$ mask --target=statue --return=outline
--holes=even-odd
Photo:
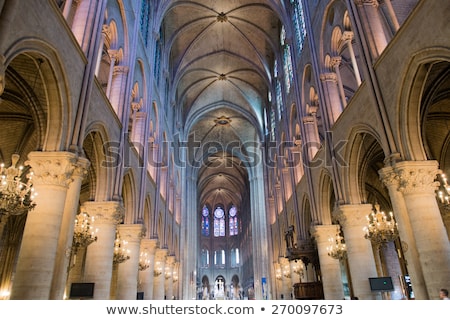
[[[290,225],[285,233],[285,236],[286,246],[288,250],[294,248],[294,225]]]

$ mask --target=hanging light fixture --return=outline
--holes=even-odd
[[[139,270],[142,271],[143,271],[149,268],[150,264],[150,261],[148,257],[148,253],[146,251],[142,251],[140,254],[139,266]]]
[[[438,204],[439,208],[445,209],[450,211],[450,187],[448,183],[446,175],[443,173],[437,175],[437,180],[439,183],[439,185],[436,190],[436,197],[438,201]]]
[[[328,255],[333,258],[338,260],[342,260],[346,259],[347,255],[347,252],[346,245],[342,236],[338,233],[337,233],[335,237],[330,237],[328,240],[330,245],[327,247]]]
[[[93,227],[94,217],[90,217],[86,212],[81,212],[76,216],[75,223],[73,241],[73,246],[76,250],[81,247],[86,247],[97,240],[96,234],[98,230]]]
[[[113,264],[119,264],[124,262],[129,259],[131,259],[130,258],[129,254],[128,256],[129,250],[126,249],[127,241],[121,239],[118,231],[116,229],[116,238],[114,244],[114,249]]]
[[[33,209],[36,205],[34,199],[37,194],[34,190],[32,180],[33,172],[29,172],[26,177],[22,177],[24,167],[20,166],[16,168],[17,163],[20,157],[18,154],[12,154],[12,163],[10,167],[6,168],[3,162],[0,166],[0,174],[1,178],[0,189],[0,216],[21,215],[26,213]]]
[[[397,223],[396,223],[392,212],[389,212],[389,214],[385,214],[385,212],[380,210],[380,206],[377,202],[374,206],[375,210],[374,210],[367,216],[367,220],[368,224],[364,229],[365,233],[365,238],[371,240],[374,244],[378,245],[382,245],[397,239],[399,235],[398,234]]]
[[[69,268],[71,268],[75,266],[77,259],[77,254],[80,248],[84,247],[85,248],[97,240],[96,234],[98,230],[93,227],[94,217],[90,217],[86,212],[80,212],[75,219],[74,232],[72,244],[72,255],[73,253],[72,263]]]

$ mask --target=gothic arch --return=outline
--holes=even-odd
[[[88,175],[91,184],[88,200],[97,201],[108,201],[112,200],[114,175],[115,168],[118,164],[117,145],[110,144],[110,136],[103,123],[97,122],[88,125],[83,145],[84,151],[88,160],[91,162]]]
[[[5,50],[5,66],[7,66],[5,74],[5,88],[2,95],[2,99],[13,100],[18,105],[26,106],[31,114],[35,128],[36,140],[33,147],[28,148],[27,152],[35,150],[50,151],[67,150],[70,143],[69,139],[72,128],[71,121],[73,115],[68,90],[69,86],[64,67],[61,63],[53,48],[47,44],[37,40],[24,38]],[[20,96],[14,96],[10,89],[10,85],[14,85],[14,91],[20,92]],[[55,122],[61,125],[48,125]]]
[[[427,105],[422,99],[425,93],[424,87],[431,74],[431,66],[444,62],[450,63],[450,50],[443,48],[428,48],[417,53],[412,57],[407,65],[401,84],[402,90],[399,92],[397,117],[395,120],[399,129],[398,133],[401,141],[401,153],[404,160],[418,161],[428,159],[427,152],[424,146],[422,127]]]
[[[370,127],[367,125],[355,125],[348,138],[344,158],[345,163],[342,167],[342,171],[341,176],[344,177],[342,183],[345,194],[343,195],[345,203],[368,203],[364,177],[369,173],[374,181],[379,181],[378,171],[375,167],[379,169],[383,168],[383,162],[388,153],[383,147],[382,140],[375,128]],[[381,164],[379,163],[381,157]]]

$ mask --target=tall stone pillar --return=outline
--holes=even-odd
[[[129,72],[129,68],[125,66],[115,66],[114,69],[111,87],[110,101],[119,118],[122,119],[124,111],[125,106],[124,105],[125,89],[127,76]]]
[[[311,228],[312,234],[316,242],[320,264],[324,297],[327,300],[339,300],[344,298],[344,289],[341,277],[341,272],[339,260],[333,258],[328,255],[328,251],[327,249],[330,244],[328,240],[331,237],[335,237],[339,233],[340,229],[339,225],[316,225]]]
[[[31,152],[28,156],[30,165],[34,173],[33,184],[38,196],[35,200],[37,205],[28,215],[26,222],[10,299],[32,300],[49,299],[57,254],[58,244],[66,199],[67,192],[76,163],[76,156],[68,152]]]
[[[395,169],[400,179],[399,190],[404,194],[405,202],[414,236],[418,254],[422,268],[426,287],[430,299],[438,299],[440,288],[450,285],[450,245],[446,231],[438,206],[435,193],[436,187],[435,176],[439,173],[437,161],[404,161],[396,164]]]
[[[281,293],[283,296],[283,300],[292,300],[293,296],[293,285],[291,279],[292,279],[291,274],[291,270],[289,262],[286,258],[281,257],[280,259],[279,257],[279,262],[281,270]]]
[[[316,114],[315,113],[310,116],[304,116],[302,120],[305,128],[306,139],[306,145],[308,157],[308,161],[312,161],[317,152],[320,148],[321,143],[320,138],[318,131],[317,120]]]
[[[342,59],[339,55],[335,57],[331,58],[331,66],[333,69],[336,75],[337,79],[337,84],[339,92],[341,99],[342,107],[343,105],[344,109],[347,104],[346,95],[345,97],[344,87],[341,76],[340,71],[340,66]]]
[[[86,175],[90,162],[84,158],[78,158],[72,177],[72,182],[69,186],[66,200],[58,245],[57,257],[55,261],[55,273],[53,279],[50,299],[55,300],[63,298],[68,274],[67,270],[70,262],[70,253],[72,244],[74,229],[74,223],[78,208],[80,190],[82,181]]]
[[[163,249],[157,248],[155,256],[155,268],[153,292],[153,300],[164,300],[165,296],[165,266],[167,253],[167,249]]]
[[[381,179],[386,186],[388,190],[390,198],[395,219],[398,225],[399,235],[402,244],[404,257],[407,262],[408,275],[410,275],[415,298],[419,300],[428,299],[428,293],[425,286],[425,281],[423,275],[422,266],[421,266],[413,231],[409,217],[404,197],[401,191],[399,191],[400,181],[398,176],[393,167],[385,167],[380,170],[379,173]]]
[[[334,213],[335,218],[337,219],[342,227],[346,245],[349,268],[352,280],[353,290],[355,296],[362,300],[376,300],[381,299],[381,295],[371,292],[368,277],[378,277],[371,241],[364,239],[365,233],[363,229],[367,224],[366,216],[372,211],[372,205],[368,204],[355,204],[353,205],[340,205]]]
[[[147,269],[140,271],[140,287],[144,295],[144,300],[153,300],[154,273],[155,259],[155,254],[157,243],[157,239],[141,239],[141,252],[147,253],[147,257],[149,266]]]
[[[165,285],[166,299],[173,299],[174,294],[173,293],[173,279],[172,275],[175,262],[175,256],[171,255],[166,257],[166,261],[165,272],[164,277],[165,275]]]
[[[320,79],[323,84],[325,95],[325,105],[327,109],[326,114],[329,120],[330,127],[333,125],[342,112],[344,106],[342,105],[340,97],[338,88],[337,77],[335,73],[330,72],[328,73],[324,73],[320,75]]]
[[[86,258],[84,278],[85,282],[91,282],[95,283],[94,295],[94,299],[99,300],[106,300],[110,299],[111,283],[113,266],[114,244],[116,233],[116,226],[123,220],[124,214],[124,209],[119,202],[111,201],[105,202],[85,202],[83,205],[90,216],[95,218],[95,224],[98,229],[97,236],[97,241],[88,246]]]
[[[270,255],[271,251],[269,245],[268,232],[267,228],[269,219],[266,213],[266,205],[264,188],[262,163],[260,162],[253,167],[250,180],[250,197],[252,212],[252,217],[251,221],[252,225],[252,237],[253,259],[259,263],[254,264],[254,280],[255,299],[259,300],[266,299],[271,299],[271,288],[269,276],[270,275],[269,266],[272,259]],[[263,287],[263,281],[265,281],[265,285]],[[262,157],[264,155],[261,154],[258,156]]]
[[[120,224],[118,227],[121,239],[127,242],[127,248],[130,258],[118,266],[117,290],[116,297],[117,300],[136,300],[137,295],[139,264],[140,254],[140,243],[143,231],[143,224]]]
[[[353,32],[349,31],[345,31],[342,36],[342,41],[347,44],[347,48],[348,48],[353,69],[355,78],[358,86],[360,86],[362,81],[361,80],[360,72],[358,66],[355,53],[353,47],[352,41],[354,37],[354,36]]]
[[[358,10],[361,17],[361,20],[364,25],[364,30],[368,40],[370,41],[370,49],[372,54],[372,58],[375,59],[382,53],[388,42],[385,31],[383,26],[384,22],[381,14],[380,13],[378,0],[355,0],[359,10]]]

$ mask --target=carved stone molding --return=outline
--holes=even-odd
[[[95,218],[96,223],[102,224],[103,223],[118,224],[123,221],[125,211],[123,207],[120,203],[115,201],[99,202],[92,201],[88,201],[83,203],[83,207],[84,207],[86,211],[90,216]]]
[[[395,172],[397,173],[399,181],[399,190],[404,194],[425,193],[434,194],[436,189],[439,185],[439,182],[435,181],[437,175],[440,171],[438,168],[438,163],[435,161],[404,161],[395,165]]]
[[[72,181],[72,175],[77,166],[77,158],[73,153],[65,152],[31,152],[28,156],[29,160],[24,163],[31,166],[33,173],[33,180],[35,185],[53,185],[67,188]]]
[[[320,76],[320,80],[324,82],[328,81],[331,82],[337,82],[337,77],[336,73],[332,72],[327,72],[329,73],[322,73]]]

